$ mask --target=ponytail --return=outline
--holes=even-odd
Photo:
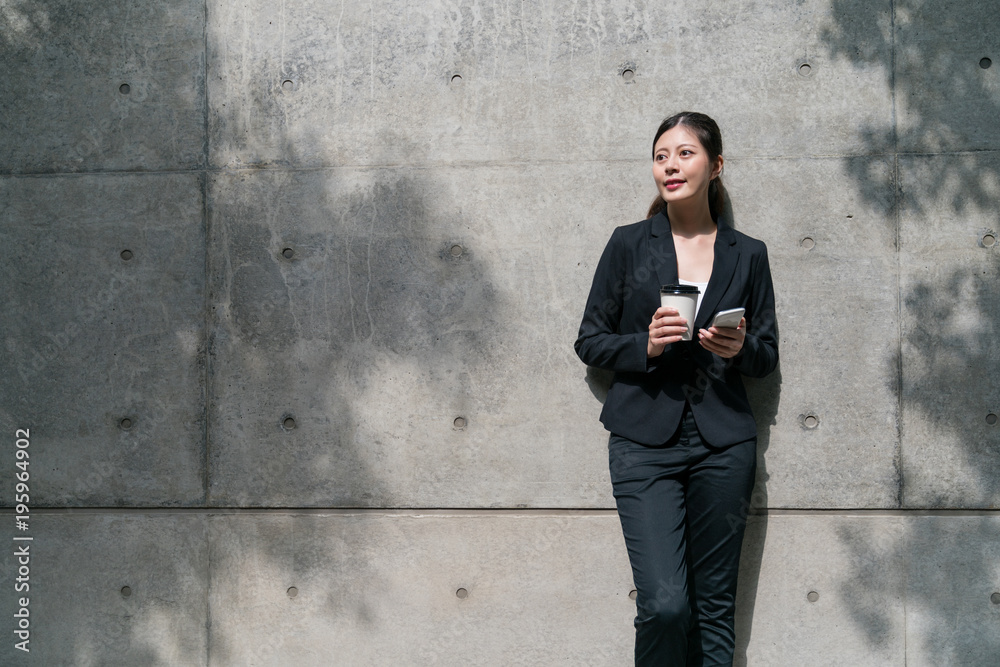
[[[648,210],[647,214],[647,218],[651,218],[666,208],[666,203],[658,194],[651,203]]]
[[[713,180],[709,185],[708,194],[710,213],[713,220],[717,223],[721,214],[725,207],[725,189],[722,183],[721,176]]]

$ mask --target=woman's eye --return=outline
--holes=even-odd
[[[691,154],[691,151],[689,150],[683,150],[682,152],[681,150],[681,155],[685,156]]]

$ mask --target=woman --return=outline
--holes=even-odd
[[[589,365],[615,371],[600,419],[610,432],[609,461],[613,490],[637,589],[635,664],[652,666],[731,665],[735,646],[734,615],[739,558],[756,466],[756,427],[740,375],[760,377],[770,373],[779,361],[773,290],[765,244],[734,230],[720,215],[724,205],[722,141],[717,123],[704,114],[684,112],[664,120],[653,141],[653,174],[659,193],[644,221],[617,228],[600,258],[575,347],[580,358]],[[681,340],[689,324],[674,308],[660,306],[660,284],[699,284],[701,294],[693,325],[693,341]],[[746,313],[736,329],[709,326],[716,312],[743,307]]]

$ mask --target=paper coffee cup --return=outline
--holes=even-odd
[[[661,306],[666,306],[676,308],[680,316],[687,321],[687,332],[681,336],[683,341],[692,341],[695,314],[700,291],[697,286],[675,284],[677,285],[663,285],[660,289]]]

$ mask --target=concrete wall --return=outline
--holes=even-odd
[[[0,488],[4,540],[0,589],[3,664],[326,665],[631,665],[631,576],[607,474],[606,435],[596,420],[607,378],[582,366],[571,349],[597,258],[613,228],[640,219],[654,193],[647,155],[657,121],[678,109],[703,110],[718,119],[726,140],[726,177],[737,227],[768,243],[777,294],[783,360],[777,374],[751,385],[760,427],[759,472],[741,571],[738,665],[993,665],[1000,650],[1000,426],[997,201],[1000,191],[1000,45],[995,2],[917,0],[473,2],[174,1],[157,3],[11,0],[0,4],[0,239],[3,249]],[[15,529],[16,429],[29,429],[29,529]],[[30,545],[30,655],[16,650],[18,555]]]

